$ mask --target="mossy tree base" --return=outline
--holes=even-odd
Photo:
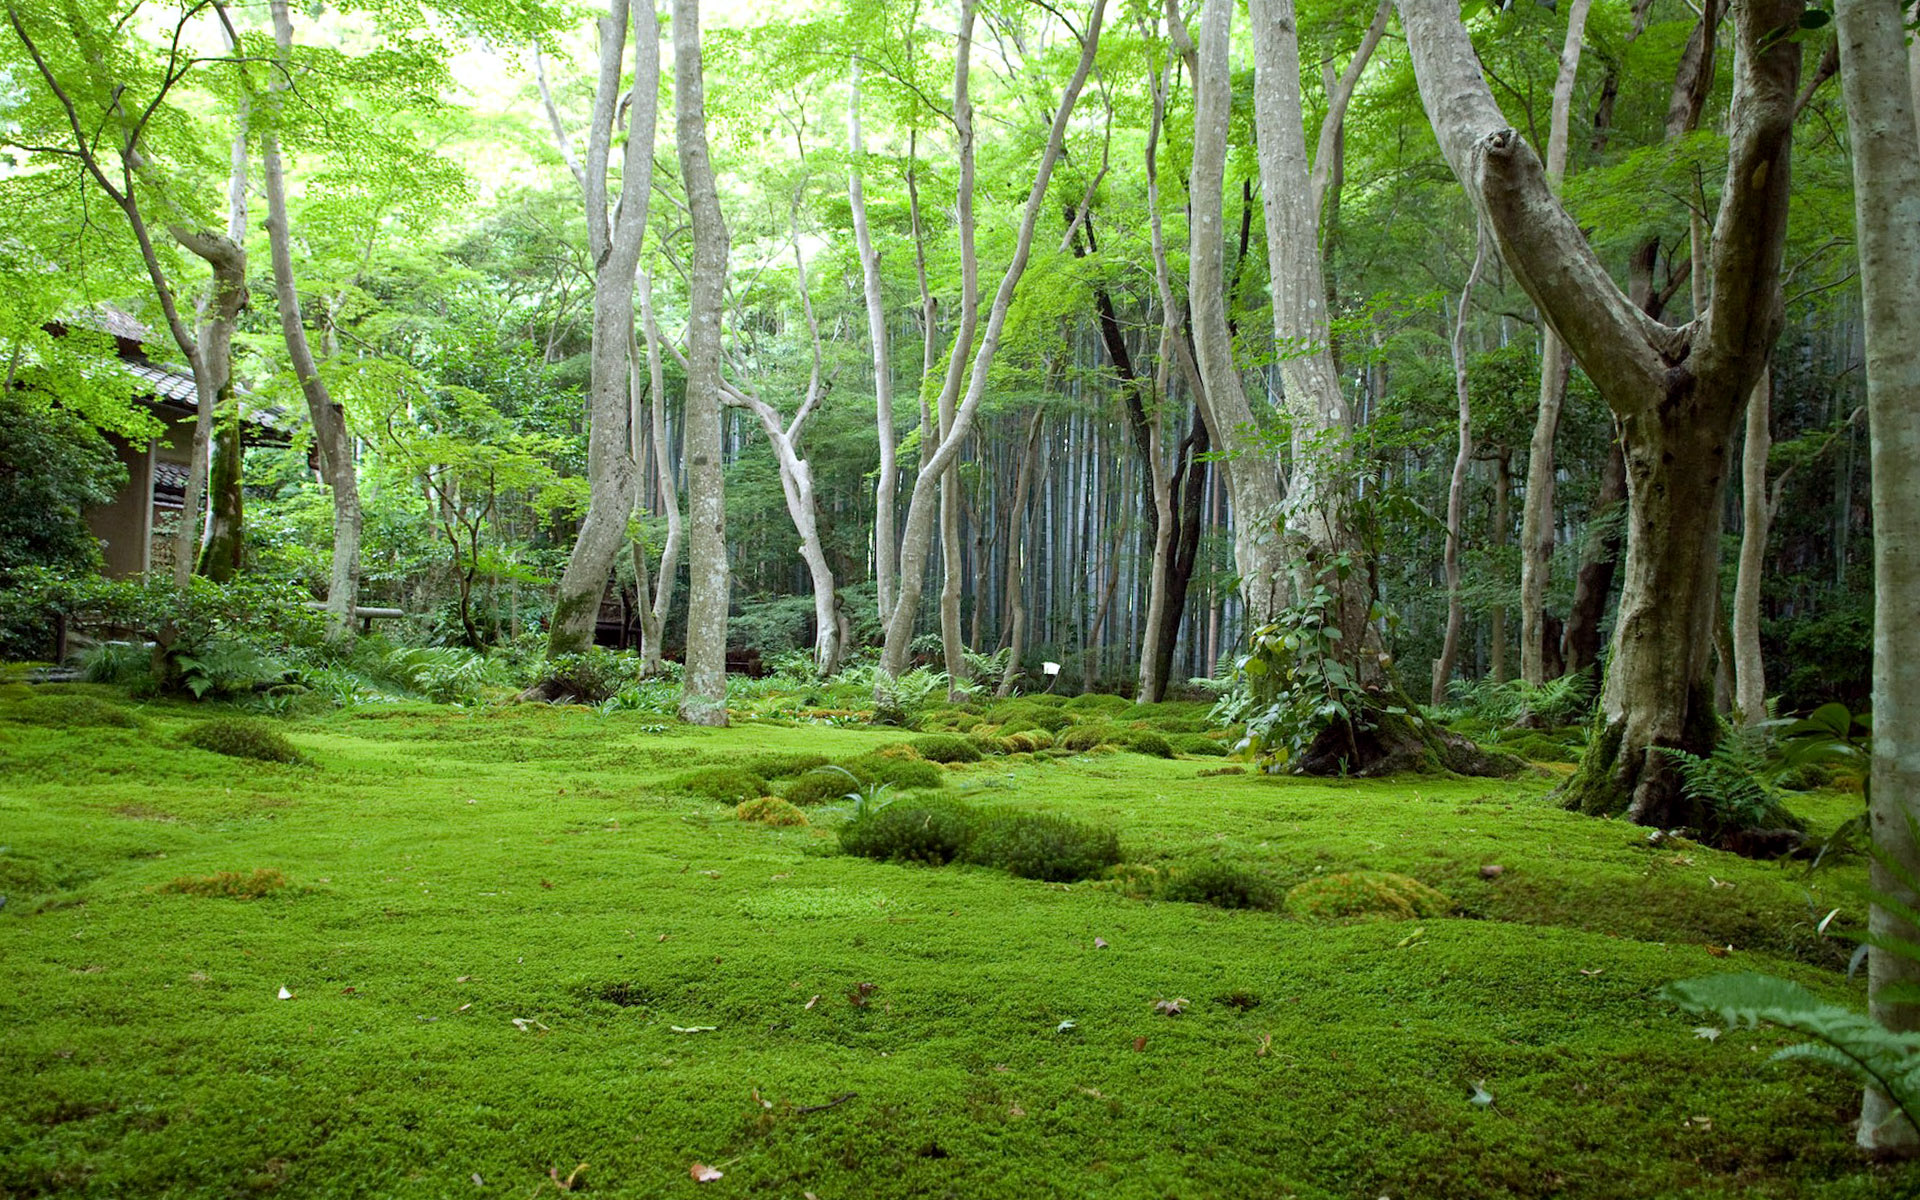
[[[1345,775],[1372,779],[1404,772],[1447,772],[1478,777],[1511,778],[1526,765],[1509,754],[1483,749],[1464,737],[1412,716],[1412,708],[1403,695],[1381,693],[1359,724],[1339,720],[1325,727],[1294,764],[1296,773],[1318,776]]]
[[[1712,753],[1718,736],[1711,699],[1702,683],[1690,689],[1686,718],[1679,737],[1663,738],[1648,728],[1649,721],[1635,722],[1633,712],[1610,716],[1604,709],[1596,715],[1585,752],[1575,772],[1558,793],[1565,809],[1594,816],[1621,817],[1638,824],[1665,829],[1690,828],[1718,836],[1717,822],[1707,806],[1686,794],[1679,759],[1666,749],[1682,749],[1703,757]]]

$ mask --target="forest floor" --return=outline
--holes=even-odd
[[[853,755],[902,739],[898,731],[752,722],[718,732],[577,708],[365,708],[282,723],[308,761],[292,766],[223,757],[180,742],[204,707],[127,703],[122,692],[72,684],[138,725],[35,724],[25,685],[0,694],[0,1195],[602,1196],[965,1197],[1884,1197],[1920,1193],[1920,1172],[1866,1163],[1851,1146],[1857,1088],[1815,1067],[1769,1060],[1788,1039],[1775,1031],[1705,1033],[1657,994],[1668,981],[1731,969],[1772,971],[1858,1005],[1864,986],[1844,974],[1851,943],[1816,931],[1859,927],[1862,867],[1758,863],[1688,845],[1649,846],[1644,829],[1566,814],[1546,799],[1549,775],[1509,783],[1433,778],[1357,781],[1200,775],[1221,761],[1097,752],[1043,761],[1021,754],[945,769],[948,789],[976,803],[1059,813],[1117,828],[1128,862],[1156,866],[1214,858],[1259,872],[1281,887],[1355,867],[1402,872],[1448,893],[1455,916],[1341,923],[1130,897],[1112,883],[1044,884],[981,867],[908,867],[840,855],[833,830],[847,806],[812,806],[808,826],[772,829],[666,786],[678,772],[776,750]],[[1858,812],[1859,796],[1820,792],[1795,801],[1819,831]],[[230,871],[259,899],[205,894]]]

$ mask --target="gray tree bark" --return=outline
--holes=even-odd
[[[1466,339],[1467,323],[1473,296],[1489,256],[1490,239],[1483,224],[1478,231],[1476,253],[1459,301],[1451,344],[1457,405],[1457,451],[1450,478],[1446,516],[1446,536],[1444,570],[1448,595],[1448,607],[1442,650],[1433,665],[1430,703],[1437,707],[1445,701],[1446,689],[1457,659],[1464,620],[1460,556],[1464,530],[1466,481],[1474,450]]]
[[[691,724],[726,725],[726,642],[729,601],[729,573],[725,526],[721,432],[721,320],[729,246],[706,138],[698,0],[673,0],[674,84],[677,152],[690,212],[694,246],[689,285],[688,367],[684,442],[689,492],[688,545],[690,571],[686,666],[680,713]]]
[[[1630,491],[1626,577],[1598,730],[1564,796],[1570,807],[1661,825],[1702,825],[1704,815],[1684,793],[1667,746],[1705,752],[1716,735],[1707,661],[1716,609],[1720,518],[1732,431],[1780,326],[1779,274],[1787,211],[1792,115],[1802,53],[1799,44],[1768,35],[1797,25],[1804,0],[1749,0],[1736,6],[1734,84],[1729,116],[1729,177],[1714,227],[1711,302],[1694,322],[1676,329],[1648,317],[1616,286],[1548,187],[1543,166],[1496,106],[1457,13],[1439,0],[1399,0],[1420,92],[1448,161],[1491,227],[1515,278],[1578,359],[1621,422]]]
[[[291,366],[307,403],[323,476],[334,502],[333,542],[327,604],[329,636],[342,641],[353,635],[359,583],[362,516],[352,438],[342,406],[333,401],[328,386],[320,374],[307,339],[294,276],[284,176],[277,132],[270,128],[262,133],[262,161],[268,212],[266,225],[279,319]],[[292,29],[286,0],[271,0],[270,7],[280,68],[268,92],[275,101],[290,87]]]
[[[882,618],[890,616],[896,595],[898,547],[896,523],[896,498],[898,482],[897,442],[893,410],[893,389],[879,257],[871,240],[862,178],[864,149],[860,113],[860,66],[856,57],[851,68],[848,122],[850,158],[848,182],[851,217],[860,261],[875,384],[876,427],[879,445],[879,463],[875,489],[874,547],[876,591]]]
[[[1920,903],[1913,881],[1920,864],[1920,673],[1913,665],[1920,652],[1920,442],[1920,327],[1912,316],[1920,292],[1920,56],[1904,53],[1904,14],[1899,0],[1841,0],[1835,5],[1844,96],[1852,139],[1871,448],[1875,589],[1871,827],[1880,855],[1872,867],[1872,888],[1913,913]],[[1901,1033],[1920,1029],[1920,1005],[1895,996],[1920,984],[1920,962],[1885,947],[1920,942],[1920,931],[1887,904],[1874,904],[1869,914],[1869,1012],[1882,1026]],[[1864,1148],[1910,1155],[1920,1152],[1920,1136],[1881,1091],[1866,1091],[1857,1141]]]
[[[629,438],[629,347],[632,341],[635,283],[650,201],[659,71],[659,33],[651,0],[611,0],[607,16],[601,18],[598,71],[584,176],[585,213],[594,271],[593,325],[590,358],[588,463],[589,506],[558,588],[548,644],[548,656],[582,652],[591,645],[598,612],[617,555],[627,541],[627,524],[634,509],[637,471]],[[629,123],[621,161],[622,181],[618,202],[609,213],[609,170],[614,132],[623,98],[622,67],[629,23],[633,30],[635,83],[627,103]]]

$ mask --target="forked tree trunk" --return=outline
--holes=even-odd
[[[1779,274],[1789,194],[1791,125],[1802,47],[1771,34],[1796,27],[1804,0],[1749,0],[1734,11],[1737,46],[1730,113],[1728,179],[1714,228],[1711,303],[1694,323],[1674,329],[1649,318],[1615,285],[1549,188],[1540,161],[1497,109],[1456,11],[1441,0],[1399,0],[1422,98],[1450,164],[1491,226],[1514,276],[1581,363],[1621,422],[1629,495],[1626,580],[1597,729],[1564,798],[1570,807],[1660,825],[1706,825],[1706,814],[1684,793],[1669,746],[1705,753],[1716,735],[1707,660],[1716,608],[1720,519],[1731,434],[1780,326]]]
[[[268,212],[266,224],[278,314],[292,369],[306,400],[320,462],[321,475],[330,490],[333,506],[333,541],[327,604],[329,636],[339,641],[352,638],[360,575],[360,544],[363,524],[352,438],[342,406],[332,400],[327,384],[320,376],[305,331],[294,277],[283,167],[276,130],[270,128],[262,134],[262,161]],[[268,92],[276,101],[290,86],[292,28],[286,0],[270,0],[279,69]]]
[[[848,122],[850,156],[848,183],[851,217],[862,268],[862,279],[874,373],[876,420],[879,449],[878,474],[875,485],[875,513],[873,531],[876,592],[882,617],[891,616],[897,582],[898,547],[895,515],[898,474],[892,381],[880,260],[870,236],[862,177],[864,149],[860,119],[860,65],[856,55],[851,68]]]
[[[664,632],[675,588],[684,530],[680,509],[679,486],[674,476],[665,419],[665,387],[659,350],[660,341],[651,303],[652,286],[650,274],[643,272],[637,284],[646,346],[650,435],[660,483],[659,500],[666,513],[668,529],[650,596],[647,592],[644,547],[636,541],[633,550],[640,602],[642,673],[650,677],[664,671]],[[629,359],[637,363],[636,347],[629,346]]]
[[[558,588],[548,643],[548,656],[582,652],[591,645],[599,608],[634,508],[638,473],[629,442],[628,355],[634,317],[634,292],[651,191],[653,135],[657,111],[659,36],[652,0],[611,0],[608,15],[601,19],[598,71],[584,178],[584,198],[589,247],[595,265],[590,375],[588,462],[589,505]],[[622,183],[618,204],[609,212],[608,177],[614,133],[624,98],[630,121],[622,157]],[[633,28],[635,85],[629,94],[622,91],[622,68],[629,23]]]
[[[725,526],[721,432],[720,323],[726,280],[728,243],[706,136],[698,0],[673,0],[674,84],[677,152],[690,212],[694,247],[689,283],[688,359],[684,441],[689,491],[689,583],[686,672],[679,714],[692,724],[726,725],[726,665],[729,571]]]
[[[1912,318],[1920,290],[1920,52],[1903,53],[1904,15],[1900,0],[1839,0],[1836,7],[1844,95],[1852,138],[1856,220],[1865,334],[1865,366],[1870,420],[1875,583],[1871,827],[1880,856],[1872,866],[1872,888],[1901,907],[1876,902],[1869,914],[1869,1012],[1884,1028],[1901,1033],[1920,1029],[1920,1007],[1911,998],[1920,981],[1920,961],[1898,949],[1920,942],[1920,931],[1901,915],[1920,909],[1920,895],[1912,885],[1920,866],[1920,673],[1913,666],[1920,657],[1920,326]],[[1862,1148],[1912,1155],[1920,1151],[1920,1136],[1882,1092],[1867,1090],[1857,1137]]]

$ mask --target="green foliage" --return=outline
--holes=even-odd
[[[1160,895],[1167,900],[1204,904],[1226,909],[1277,910],[1281,904],[1280,894],[1271,879],[1249,868],[1219,861],[1208,861],[1181,866],[1169,871],[1159,889]]]
[[[810,823],[805,814],[791,803],[778,797],[764,796],[755,799],[743,801],[736,807],[736,816],[742,821],[755,822],[775,827],[791,827],[804,826]]]
[[[977,824],[975,811],[957,800],[931,798],[896,801],[864,812],[841,826],[838,835],[843,852],[877,860],[938,866],[963,858],[975,835]]]
[[[1118,836],[1113,830],[1093,826],[1061,815],[1034,813],[997,813],[983,819],[965,855],[969,861],[998,867],[1020,877],[1055,882],[1069,882],[1094,877],[1121,860]]]
[[[668,789],[720,803],[735,804],[765,796],[771,791],[766,779],[750,771],[737,767],[714,766],[696,769],[670,778],[665,785]]]
[[[77,656],[81,677],[88,682],[123,685],[129,685],[148,675],[151,669],[151,654],[147,647],[125,641],[103,641],[86,648]]]
[[[551,694],[574,703],[598,705],[619,694],[623,688],[638,682],[640,663],[636,657],[595,646],[582,653],[562,654],[544,660],[533,682]]]
[[[486,687],[495,681],[487,656],[477,651],[457,646],[398,648],[389,654],[384,664],[385,676],[407,690],[438,704],[474,705],[482,701]]]
[[[1520,678],[1498,683],[1489,677],[1474,681],[1454,680],[1449,684],[1450,712],[1434,714],[1439,718],[1469,716],[1491,729],[1505,728],[1525,720],[1533,724],[1557,727],[1584,724],[1590,714],[1595,694],[1594,676],[1584,671],[1550,680],[1536,686]]]
[[[195,723],[180,736],[185,744],[217,754],[260,761],[291,764],[303,761],[301,754],[286,736],[262,721],[245,718],[217,718]]]
[[[89,422],[71,411],[34,402],[29,393],[0,387],[0,592],[16,585],[18,573],[30,567],[77,573],[95,568],[100,556],[98,544],[85,520],[85,508],[110,502],[127,477],[111,448]],[[45,655],[48,644],[47,631],[30,620],[10,621],[0,605],[0,657],[25,658]]]
[[[982,752],[966,738],[950,735],[926,735],[914,740],[911,744],[923,759],[937,763],[962,763],[979,761]]]
[[[1442,892],[1405,875],[1381,871],[1354,871],[1323,875],[1297,885],[1286,894],[1285,909],[1295,916],[1319,919],[1368,918],[1421,919],[1445,916],[1455,908],[1454,902]]]
[[[238,637],[222,633],[192,654],[183,653],[173,656],[181,685],[196,699],[240,696],[283,682],[288,678],[289,669],[285,664]]]
[[[1713,834],[1760,828],[1797,827],[1799,823],[1785,808],[1778,788],[1770,777],[1763,731],[1752,728],[1734,728],[1722,722],[1721,737],[1709,755],[1703,757],[1679,748],[1657,748],[1675,761],[1681,775],[1683,794],[1704,806]]]
[[[84,728],[89,727],[140,728],[142,723],[136,715],[125,708],[94,696],[72,695],[39,691],[0,711],[0,718],[27,724],[56,728]]]

